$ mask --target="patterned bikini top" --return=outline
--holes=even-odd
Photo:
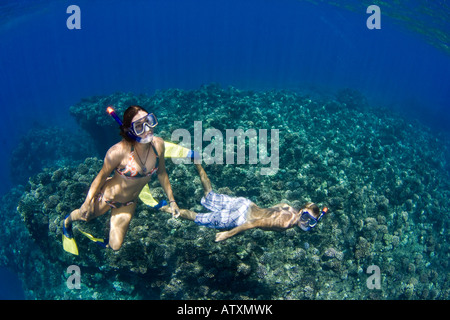
[[[151,170],[149,172],[145,172],[142,174],[139,172],[135,158],[135,152],[134,147],[132,144],[127,164],[124,168],[116,168],[116,172],[121,175],[129,179],[133,179],[146,177],[150,176],[157,171],[159,164],[159,157],[158,153],[152,142],[152,146],[154,153],[155,151],[156,159],[155,167]]]

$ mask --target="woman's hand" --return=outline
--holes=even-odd
[[[180,215],[180,210],[176,202],[175,201],[171,201],[170,204],[171,211],[172,215],[174,218],[178,218]]]
[[[90,216],[94,213],[94,201],[85,199],[86,200],[80,208],[79,211],[81,215],[81,219],[85,221],[89,220]]]

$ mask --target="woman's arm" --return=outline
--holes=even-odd
[[[102,168],[95,178],[92,182],[84,203],[83,204],[80,209],[82,216],[89,212],[93,212],[93,204],[95,197],[99,192],[101,188],[104,184],[106,180],[110,175],[113,170],[118,166],[121,160],[121,148],[118,143],[110,148],[107,152],[105,156]]]
[[[167,196],[169,200],[170,207],[172,210],[172,214],[175,218],[179,217],[180,213],[178,206],[175,201],[172,189],[165,166],[165,161],[164,154],[165,150],[164,143],[162,139],[158,139],[158,148],[157,146],[159,157],[159,164],[157,172],[159,182]]]

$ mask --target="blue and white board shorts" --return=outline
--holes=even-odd
[[[206,213],[200,213],[196,215],[195,223],[201,226],[218,229],[230,229],[243,224],[246,220],[246,214],[252,202],[246,198],[240,197],[232,197],[222,194],[218,194],[212,191],[210,191],[207,196],[201,199],[201,204],[207,209],[212,212]]]

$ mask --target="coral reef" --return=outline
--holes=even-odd
[[[90,184],[103,163],[97,158],[87,158],[84,162],[47,169],[31,177],[26,188],[13,189],[3,200],[8,203],[1,213],[11,219],[11,226],[2,225],[1,265],[13,267],[23,277],[27,298],[44,299],[448,299],[450,291],[448,231],[449,175],[447,170],[448,142],[417,123],[409,123],[391,112],[364,106],[364,98],[352,90],[342,91],[336,99],[314,98],[289,91],[246,91],[210,85],[191,91],[171,89],[148,96],[117,93],[110,96],[87,98],[71,108],[71,113],[95,142],[98,152],[103,152],[119,139],[117,126],[105,112],[106,105],[114,105],[120,115],[129,104],[139,104],[158,115],[159,124],[156,134],[170,141],[172,131],[181,127],[193,133],[194,121],[203,121],[203,129],[280,129],[280,169],[276,175],[264,176],[258,171],[264,164],[204,165],[216,191],[245,197],[262,206],[270,206],[283,201],[298,207],[307,200],[329,207],[329,212],[312,232],[291,229],[281,232],[266,232],[254,229],[220,243],[214,243],[215,230],[199,227],[189,221],[177,219],[139,203],[122,248],[117,252],[102,249],[81,235],[77,228],[102,238],[108,231],[108,214],[87,223],[74,223],[74,231],[81,253],[75,258],[61,249],[61,226],[64,215],[81,205]],[[200,211],[201,185],[192,164],[175,164],[168,160],[167,166],[174,193],[180,207]],[[81,289],[67,289],[65,269],[73,263],[81,268]],[[375,264],[381,269],[381,289],[368,289],[366,269]],[[164,196],[156,179],[149,184],[156,198]],[[13,240],[16,233],[20,233],[20,241]]]

